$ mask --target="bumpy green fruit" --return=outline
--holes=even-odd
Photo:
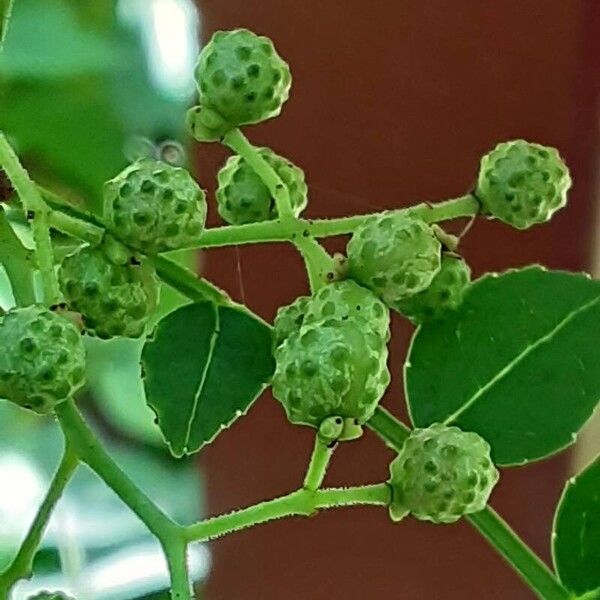
[[[399,312],[417,324],[443,319],[451,312],[459,308],[462,303],[466,291],[470,282],[470,268],[462,258],[451,255],[442,255],[441,268],[432,281],[429,287],[423,291],[401,302],[396,306]]]
[[[396,309],[403,300],[427,288],[440,269],[441,255],[441,245],[432,228],[424,222],[401,213],[385,213],[368,219],[356,229],[347,247],[349,274],[356,281],[375,292],[388,306]]]
[[[500,476],[490,458],[490,445],[476,433],[465,432],[456,427],[449,427],[442,424],[435,424],[425,429],[415,429],[406,440],[402,449],[390,466],[392,495],[390,514],[393,520],[401,520],[408,512],[418,519],[441,523],[452,523],[464,515],[482,510],[486,505],[492,490]]]
[[[313,324],[333,319],[341,321],[353,320],[361,327],[365,326],[382,337],[386,342],[389,338],[389,326],[390,320],[388,308],[373,292],[351,280],[345,280],[324,285],[310,300],[306,307],[304,319],[304,324]]]
[[[273,336],[275,348],[279,346],[289,337],[294,333],[298,332],[303,323],[307,306],[310,301],[310,297],[305,296],[301,296],[288,305],[279,308],[276,315],[273,326]]]
[[[290,422],[309,425],[318,428],[324,420],[330,417],[339,417],[356,420],[357,427],[371,417],[389,382],[390,376],[386,365],[387,348],[383,339],[376,334],[360,328],[355,321],[344,322],[329,320],[322,324],[305,325],[292,335],[275,351],[276,367],[273,383],[273,394],[282,403]]]
[[[218,174],[218,180],[219,184],[216,193],[219,214],[227,223],[235,225],[263,221],[277,218],[278,214],[275,202],[267,187],[249,164],[239,154],[230,157]],[[304,179],[304,172],[292,163],[276,154],[268,148],[260,148],[259,153],[274,170],[286,186],[289,192],[290,202],[294,213],[297,217],[307,205],[307,186]]]
[[[68,596],[62,592],[52,592],[44,591],[37,594],[28,598],[28,600],[73,600],[72,597]]]
[[[115,236],[127,245],[149,254],[182,248],[197,239],[204,227],[206,216],[206,201],[204,192],[186,170],[149,158],[143,158],[133,163],[104,185],[104,216],[108,227]]]
[[[142,335],[148,318],[157,306],[159,286],[152,264],[148,260],[136,261],[123,265],[115,265],[100,248],[85,247],[64,258],[59,270],[59,280],[61,289],[69,307],[82,315],[86,330],[93,335],[106,339],[116,336],[136,338]]]
[[[85,375],[85,354],[80,333],[74,323],[66,317],[40,306],[33,305],[28,307],[11,309],[0,321],[0,347],[4,349],[0,357],[0,396],[39,413],[48,413],[59,403],[70,397],[83,386]]]
[[[260,122],[279,114],[284,103],[288,99],[291,82],[291,76],[288,65],[277,53],[270,39],[255,34],[245,29],[238,29],[230,31],[217,31],[202,51],[195,71],[195,75],[199,91],[200,105],[214,113],[208,121],[213,130],[225,131],[227,123],[231,127]]]
[[[571,185],[571,180],[568,169],[556,149],[520,140],[498,144],[495,149],[482,158],[476,192],[485,212],[516,228],[523,229],[548,221],[555,212],[566,204],[567,198],[566,194]]]

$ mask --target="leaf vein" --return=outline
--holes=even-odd
[[[215,308],[215,327],[210,339],[207,359],[199,382],[198,389],[196,393],[188,422],[184,441],[186,454],[187,452],[191,434],[192,425],[195,419],[200,401],[206,382],[211,365],[214,352],[220,333],[220,312],[218,308]]]
[[[543,344],[550,341],[566,326],[580,315],[600,303],[600,296],[573,310],[556,325],[552,330],[529,345],[504,367],[500,370],[486,383],[482,386],[461,406],[444,420],[444,424],[449,424],[456,421],[459,417],[469,409],[496,384],[507,375],[521,362],[531,353]]]

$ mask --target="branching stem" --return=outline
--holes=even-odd
[[[227,514],[209,519],[190,526],[186,530],[186,537],[188,541],[204,541],[220,537],[232,532],[280,518],[291,516],[310,516],[320,509],[363,504],[385,506],[390,503],[390,492],[387,483],[381,483],[372,485],[344,488],[336,488],[313,491],[303,489],[295,491],[287,495]]]
[[[0,165],[4,170],[20,198],[27,218],[32,222],[32,230],[36,248],[37,265],[41,273],[45,304],[54,304],[59,299],[59,290],[54,267],[53,252],[49,230],[49,220],[50,210],[44,201],[37,187],[30,178],[27,172],[22,166],[4,134],[0,131]]]

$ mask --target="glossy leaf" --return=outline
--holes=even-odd
[[[572,591],[581,594],[594,590],[600,598],[600,456],[577,476],[569,480],[562,495],[555,517],[553,539],[553,556],[556,569],[563,584]]]
[[[490,442],[495,463],[503,465],[519,464],[545,457],[571,444],[600,399],[600,355],[598,348],[600,325],[600,283],[580,274],[547,271],[539,266],[484,277],[473,284],[461,309],[445,321],[422,326],[415,334],[405,368],[406,391],[413,422],[417,427],[442,422],[477,432]]]
[[[151,337],[147,341],[142,354],[144,384],[147,402],[156,413],[161,430],[175,456],[193,453],[212,440],[220,431],[246,412],[270,379],[274,368],[271,346],[270,328],[245,312],[231,307],[216,306],[209,302],[198,302],[181,307],[162,319]]]

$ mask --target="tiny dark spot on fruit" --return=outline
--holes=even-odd
[[[139,266],[141,265],[141,261],[135,256],[131,256],[130,261],[129,261],[132,266]]]
[[[260,66],[257,64],[251,64],[247,69],[246,71],[249,77],[255,78],[259,76],[260,74]]]
[[[35,211],[31,210],[27,210],[26,215],[27,220],[33,220],[35,216]]]
[[[240,76],[236,76],[231,79],[230,84],[231,88],[235,90],[239,90],[245,85],[245,81],[244,77]]]
[[[247,102],[253,102],[256,100],[257,96],[257,95],[255,92],[251,92],[247,94],[244,97]]]
[[[250,57],[252,52],[251,48],[247,46],[238,46],[235,50],[235,52],[238,58],[243,61],[249,60]]]
[[[153,192],[156,188],[155,184],[153,182],[149,180],[144,180],[140,188],[142,192],[146,193],[150,193]]]

